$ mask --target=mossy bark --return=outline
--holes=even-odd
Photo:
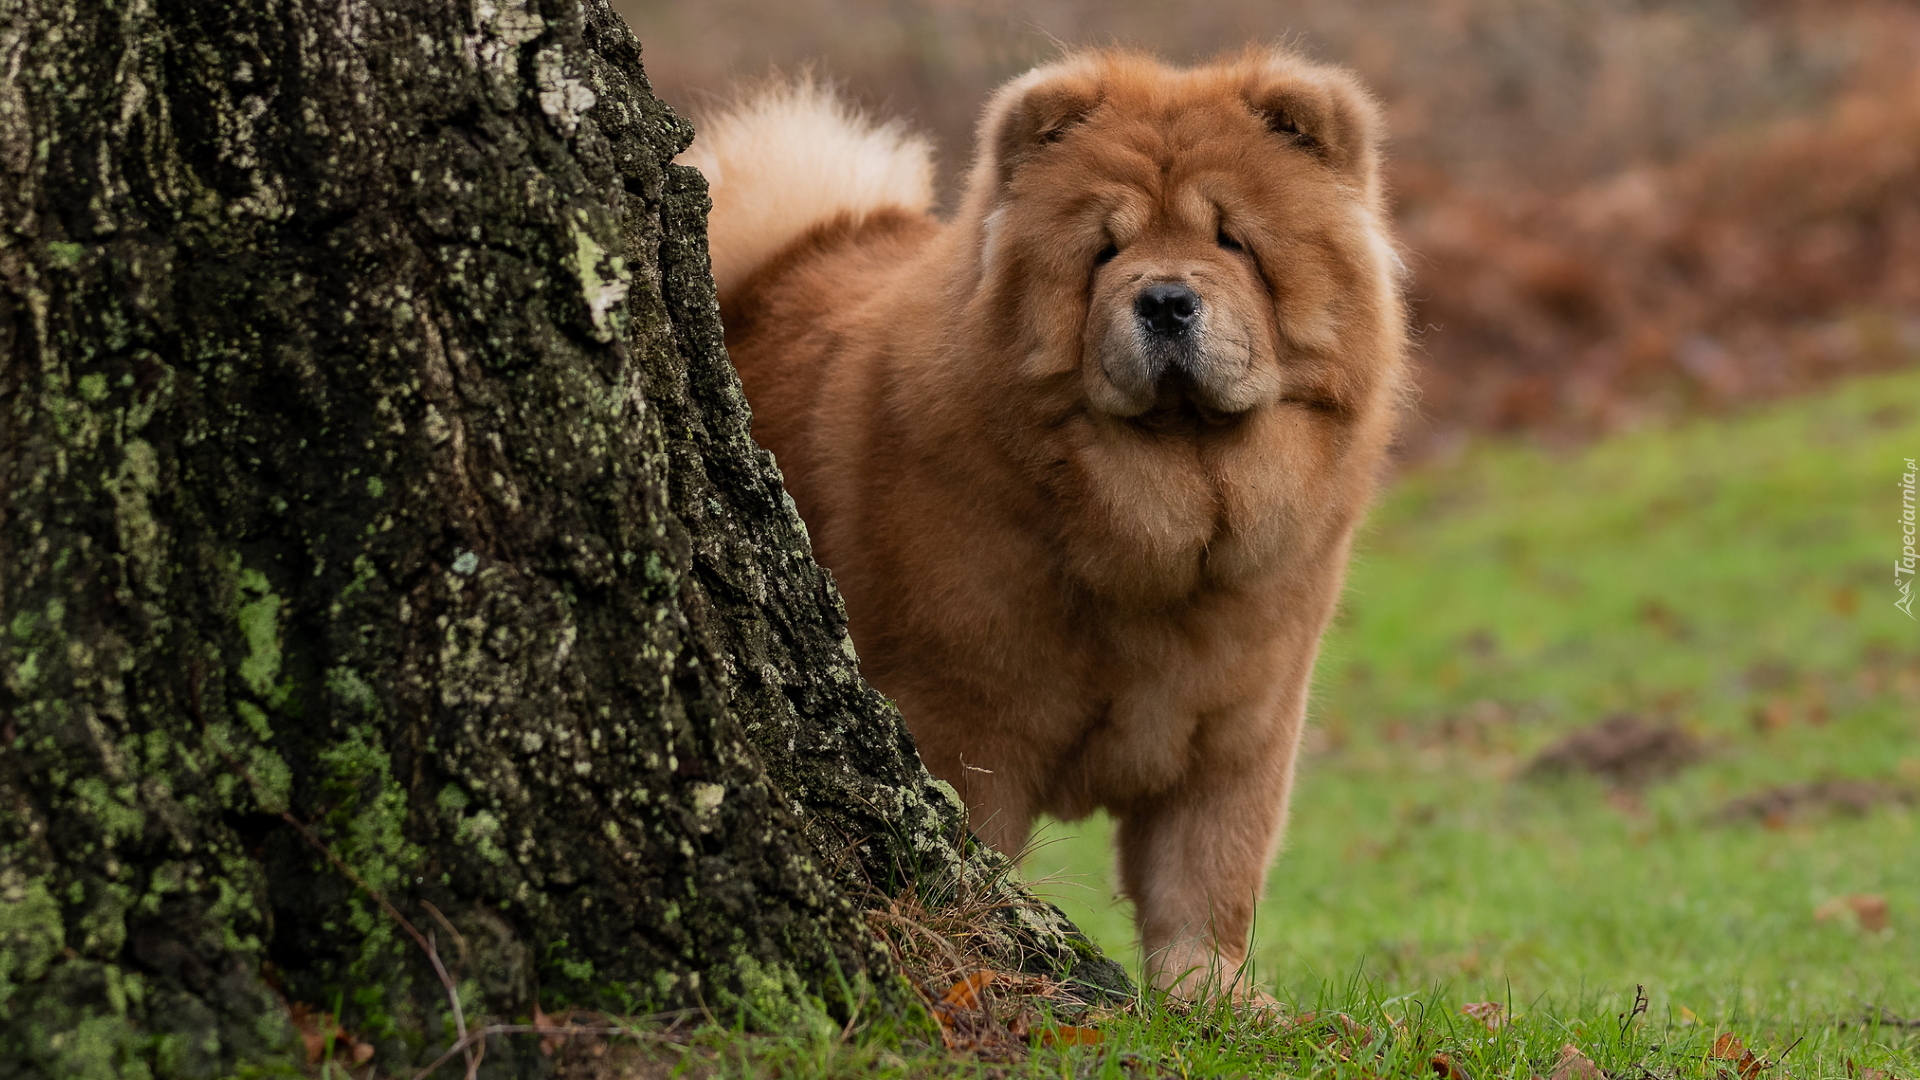
[[[697,1006],[774,1025],[863,993],[900,1004],[906,992],[859,916],[862,890],[996,880],[996,859],[964,844],[958,805],[921,767],[892,708],[860,679],[832,581],[817,566],[724,357],[705,254],[703,181],[669,162],[692,133],[648,92],[635,41],[602,1],[14,0],[0,15],[0,1076],[204,1076],[299,1066],[287,1003],[344,1004],[346,1025],[376,1045],[382,1074],[436,1056],[451,1041],[450,1010],[424,955],[367,894],[282,818],[291,813],[358,877],[426,929],[433,904],[459,933],[447,952],[471,1023],[575,1003],[624,1013]],[[1006,940],[1043,964],[1092,954],[1054,912],[1012,906]],[[486,1064],[498,1076],[539,1071],[533,1045],[497,1039]],[[1082,973],[1118,982],[1097,958]]]

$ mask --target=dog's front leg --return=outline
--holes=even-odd
[[[1243,998],[1252,990],[1238,979],[1245,960],[1255,906],[1263,888],[1265,873],[1283,828],[1291,779],[1293,746],[1288,745],[1283,760],[1254,761],[1228,775],[1217,771],[1161,798],[1131,808],[1122,817],[1118,843],[1123,886],[1136,905],[1136,919],[1150,980],[1156,987],[1192,999],[1226,991]]]

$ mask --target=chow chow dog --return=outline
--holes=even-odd
[[[1117,819],[1120,871],[1155,985],[1189,996],[1231,980],[1244,962],[1254,907],[1283,829],[1312,666],[1398,413],[1407,343],[1400,274],[1381,195],[1379,111],[1351,74],[1280,51],[1256,50],[1188,70],[1123,50],[1072,53],[1006,84],[988,102],[957,212],[934,215],[930,147],[898,126],[873,123],[807,80],[763,87],[705,124],[683,160],[706,173],[713,199],[709,238],[727,345],[753,410],[755,437],[775,454],[822,562],[839,579],[864,675],[898,704],[928,768],[959,791],[978,835],[1007,854],[1020,852],[1039,813],[1073,821],[1103,807]]]

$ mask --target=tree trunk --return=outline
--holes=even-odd
[[[375,1045],[382,1075],[436,1058],[455,1038],[442,980],[400,919],[437,939],[469,1025],[569,1003],[626,1014],[695,1006],[773,1026],[865,994],[901,1007],[909,992],[860,916],[864,898],[906,888],[986,890],[1000,901],[997,948],[1119,988],[1125,981],[1050,908],[1028,906],[996,857],[969,843],[953,792],[925,774],[892,707],[860,679],[836,590],[818,566],[725,359],[706,260],[702,179],[669,163],[691,132],[649,93],[633,38],[601,0],[416,0],[374,5],[346,0],[12,0],[0,9],[0,878],[0,1076],[206,1076],[299,1057],[287,1003],[344,1004],[346,1026]],[[496,1038],[485,1058],[490,1074],[537,1071],[533,1046]]]

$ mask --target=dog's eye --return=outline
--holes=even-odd
[[[1119,255],[1116,245],[1109,244],[1096,254],[1095,259],[1096,265],[1104,265]]]
[[[1221,230],[1217,236],[1217,244],[1221,249],[1233,252],[1241,252],[1245,250],[1243,245]]]

